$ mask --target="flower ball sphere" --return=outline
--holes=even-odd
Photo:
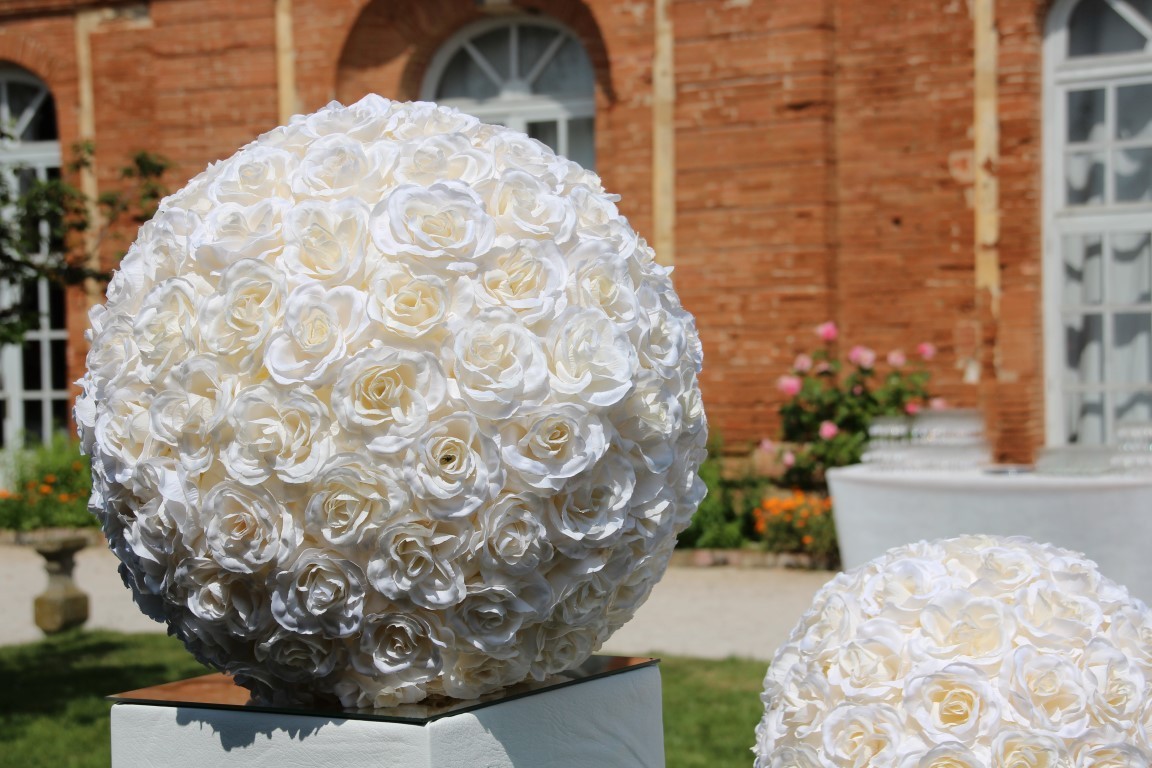
[[[1023,538],[965,537],[897,548],[851,572],[840,574],[824,587],[773,659],[765,680],[765,714],[757,729],[756,768],[992,768],[1148,768],[1152,763],[1152,615],[1143,603],[1100,574],[1095,564],[1076,553]]]
[[[167,624],[199,658],[232,674],[262,698],[334,701],[349,707],[379,707],[442,695],[467,699],[530,678],[541,679],[580,663],[633,614],[666,567],[672,548],[704,493],[697,473],[707,433],[697,382],[702,354],[692,319],[680,306],[668,276],[591,173],[521,134],[434,105],[367,98],[347,108],[336,104],[277,128],[195,178],[144,225],[91,318],[91,350],[75,417],[93,468],[93,506],[141,609]]]

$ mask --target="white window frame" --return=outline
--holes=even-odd
[[[566,156],[568,152],[568,120],[595,117],[595,97],[591,92],[584,98],[531,93],[524,82],[514,80],[501,80],[496,72],[486,72],[500,91],[496,97],[483,100],[460,98],[440,99],[435,98],[448,66],[457,53],[468,46],[472,40],[497,29],[524,26],[541,27],[557,31],[560,35],[545,56],[549,57],[567,40],[574,40],[584,53],[590,73],[593,68],[582,43],[567,27],[550,19],[533,16],[502,16],[478,21],[464,27],[447,40],[438,50],[428,66],[421,89],[421,98],[456,108],[489,123],[498,123],[527,134],[529,123],[555,121],[557,125],[557,152]],[[515,32],[513,33],[511,55],[513,62],[517,60]],[[536,66],[537,75],[547,61]]]
[[[50,442],[58,426],[53,419],[53,404],[71,401],[71,393],[67,387],[67,369],[64,389],[53,388],[52,341],[63,341],[65,345],[64,365],[67,366],[67,343],[69,338],[66,322],[63,328],[51,328],[50,289],[47,280],[41,279],[36,285],[39,323],[25,334],[25,343],[40,343],[40,388],[35,390],[24,389],[23,345],[11,344],[0,347],[0,398],[5,405],[0,448],[19,447],[29,427],[24,418],[25,403],[35,401],[40,402],[41,412],[38,430],[44,443]],[[47,180],[49,171],[60,169],[62,164],[59,140],[25,142],[0,137],[0,172],[4,173],[9,184],[16,184],[16,169],[32,170],[40,181]],[[0,96],[0,121],[9,122],[6,83],[16,82],[42,88],[42,93],[25,114],[29,116],[47,100],[53,98],[46,84],[33,74],[9,65],[0,67],[0,81],[5,82],[5,91]],[[0,285],[0,302],[7,306],[20,299],[9,286]],[[41,221],[42,248],[48,248],[48,223]],[[18,135],[22,126],[17,125],[14,132]],[[67,302],[62,293],[60,300]]]
[[[1112,88],[1125,84],[1152,82],[1152,34],[1142,52],[1068,58],[1069,21],[1080,0],[1057,0],[1048,16],[1044,45],[1043,98],[1044,159],[1043,210],[1043,251],[1042,255],[1045,376],[1046,445],[1065,445],[1069,429],[1064,396],[1081,388],[1067,386],[1064,366],[1066,354],[1062,306],[1064,287],[1062,241],[1065,235],[1080,233],[1121,233],[1127,231],[1152,231],[1152,203],[1141,202],[1069,207],[1065,205],[1065,153],[1067,145],[1067,92],[1093,86]],[[1132,386],[1114,387],[1105,380],[1101,386],[1085,388],[1104,393],[1104,442],[1116,442],[1114,392],[1132,392]],[[1110,356],[1112,331],[1108,318],[1125,306],[1105,302],[1098,306],[1105,319],[1103,331],[1103,355]],[[1106,0],[1126,19],[1131,18],[1123,0]],[[1105,109],[1110,142],[1113,110],[1110,98]],[[1108,173],[1105,180],[1106,199],[1111,198],[1112,174]]]

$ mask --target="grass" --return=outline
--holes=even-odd
[[[0,647],[0,768],[106,768],[110,763],[108,704],[105,695],[203,674],[204,670],[175,639],[161,635],[74,631],[31,644]],[[707,661],[673,657],[662,660],[667,768],[748,768],[755,726],[762,712],[758,697],[765,668],[764,663],[742,660]]]

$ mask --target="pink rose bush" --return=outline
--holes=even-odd
[[[923,364],[936,356],[935,346],[927,342],[917,345],[920,364],[912,366],[903,351],[895,348],[884,356],[885,370],[878,370],[879,355],[874,350],[862,345],[851,345],[843,363],[835,352],[842,334],[832,321],[817,325],[815,333],[823,344],[813,351],[798,354],[790,372],[778,378],[776,387],[786,400],[780,407],[782,447],[777,451],[777,459],[784,470],[776,482],[787,487],[818,490],[824,487],[825,469],[859,462],[868,438],[868,427],[876,416],[913,414],[933,400],[927,389],[929,374]]]

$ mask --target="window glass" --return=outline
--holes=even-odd
[[[1069,24],[1069,42],[1068,53],[1070,57],[1077,57],[1139,52],[1145,48],[1146,39],[1105,0],[1081,0],[1072,15]]]
[[[489,123],[504,125],[534,137],[585,167],[592,168],[595,160],[594,142],[594,75],[589,59],[577,37],[559,25],[540,18],[511,18],[483,21],[461,31],[435,57],[425,88],[425,96],[470,113]]]

